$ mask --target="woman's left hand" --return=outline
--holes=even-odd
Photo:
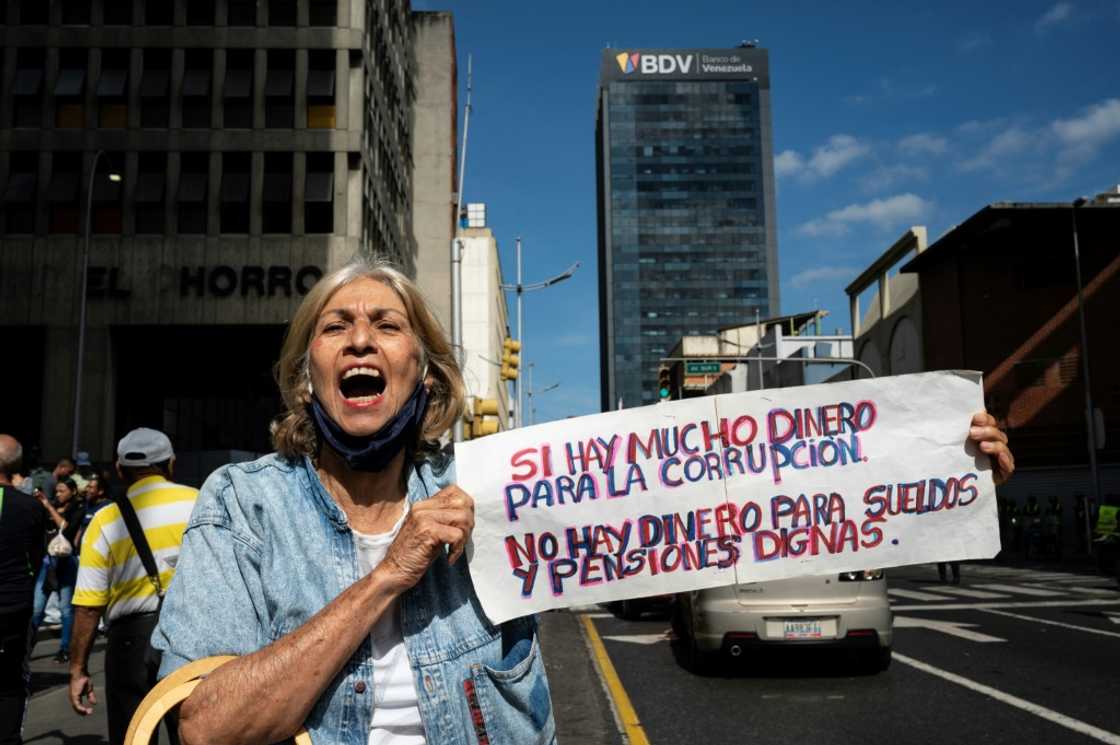
[[[994,481],[996,485],[1004,484],[1011,476],[1015,469],[1014,457],[1008,446],[1008,439],[1006,435],[997,425],[996,419],[986,412],[979,412],[973,416],[970,426],[969,439],[976,442],[981,452],[988,454],[991,460]]]

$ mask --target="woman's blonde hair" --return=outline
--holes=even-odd
[[[372,279],[383,283],[395,292],[403,303],[420,352],[420,367],[432,381],[426,415],[416,442],[410,444],[418,460],[437,452],[439,439],[463,413],[465,402],[465,389],[460,369],[447,336],[416,284],[388,261],[359,257],[318,281],[300,304],[289,325],[275,370],[275,375],[286,409],[271,425],[272,444],[282,456],[290,459],[318,453],[319,442],[307,407],[310,399],[310,347],[321,310],[338,290],[360,279]]]

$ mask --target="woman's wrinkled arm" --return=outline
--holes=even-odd
[[[258,651],[227,663],[205,679],[181,706],[179,730],[183,745],[241,745],[278,742],[294,736],[324,691],[370,632],[374,623],[388,607],[397,593],[382,573],[374,572],[348,588],[300,628]]]

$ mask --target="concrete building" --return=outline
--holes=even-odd
[[[896,272],[899,266],[927,249],[926,227],[916,225],[908,230],[855,280],[845,290],[849,298],[855,353],[858,359],[872,369],[875,375],[895,375],[924,371],[925,367],[922,340],[923,317],[921,292],[917,274]],[[835,379],[851,379],[855,376],[866,377],[867,372],[854,366],[849,370],[838,374]],[[860,299],[874,287],[865,315],[861,315]]]
[[[994,203],[981,209],[925,248],[925,229],[911,228],[849,287],[857,356],[884,374],[949,369],[969,369],[983,371],[986,406],[1006,430],[1017,461],[1017,475],[999,489],[1001,495],[1021,503],[1032,494],[1043,504],[1051,494],[1063,498],[1068,536],[1072,536],[1073,496],[1094,491],[1088,466],[1088,436],[1082,354],[1088,354],[1102,496],[1120,495],[1120,363],[1113,327],[1120,314],[1120,250],[1114,237],[1120,232],[1120,190],[1112,190],[1077,208],[1068,203]],[[1082,293],[1088,350],[1081,343],[1078,291],[1073,246],[1074,221],[1078,229]],[[876,291],[864,315],[856,299],[874,286]]]
[[[768,52],[749,46],[733,49],[607,49],[602,52],[596,130],[599,248],[601,406],[605,410],[657,401],[658,362],[681,337],[715,335],[718,329],[750,318],[756,310],[764,317],[779,313],[779,293]]]
[[[469,404],[470,414],[480,413],[474,408],[474,398],[498,401],[499,428],[504,431],[512,426],[512,402],[505,382],[499,377],[504,340],[509,334],[506,294],[502,287],[503,280],[497,242],[489,228],[464,228],[460,233],[463,244],[462,278],[463,282],[463,320],[464,378],[470,399]]]
[[[450,333],[451,313],[450,245],[458,219],[455,213],[457,182],[457,68],[453,16],[446,12],[413,12],[412,17],[416,66],[416,97],[414,105],[415,118],[413,132],[413,229],[417,246],[416,278],[441,323]]]
[[[99,0],[84,3],[10,2],[0,34],[0,296],[0,333],[24,363],[11,373],[18,403],[5,411],[25,443],[39,443],[45,459],[70,453],[86,193],[92,192],[86,340],[79,447],[100,461],[110,461],[116,437],[137,424],[164,428],[181,452],[268,450],[267,422],[280,408],[271,375],[286,322],[301,298],[321,275],[360,251],[388,256],[414,274],[417,248],[412,235],[413,102],[416,86],[410,10],[406,0]],[[106,179],[110,170],[124,176],[120,185]]]

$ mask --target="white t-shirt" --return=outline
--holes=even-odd
[[[426,745],[412,672],[399,623],[396,601],[386,609],[373,628],[371,634],[373,653],[373,710],[368,745]],[[388,533],[368,535],[353,531],[360,573],[363,577],[380,564],[398,533],[408,513],[408,505],[406,501],[401,517]]]

